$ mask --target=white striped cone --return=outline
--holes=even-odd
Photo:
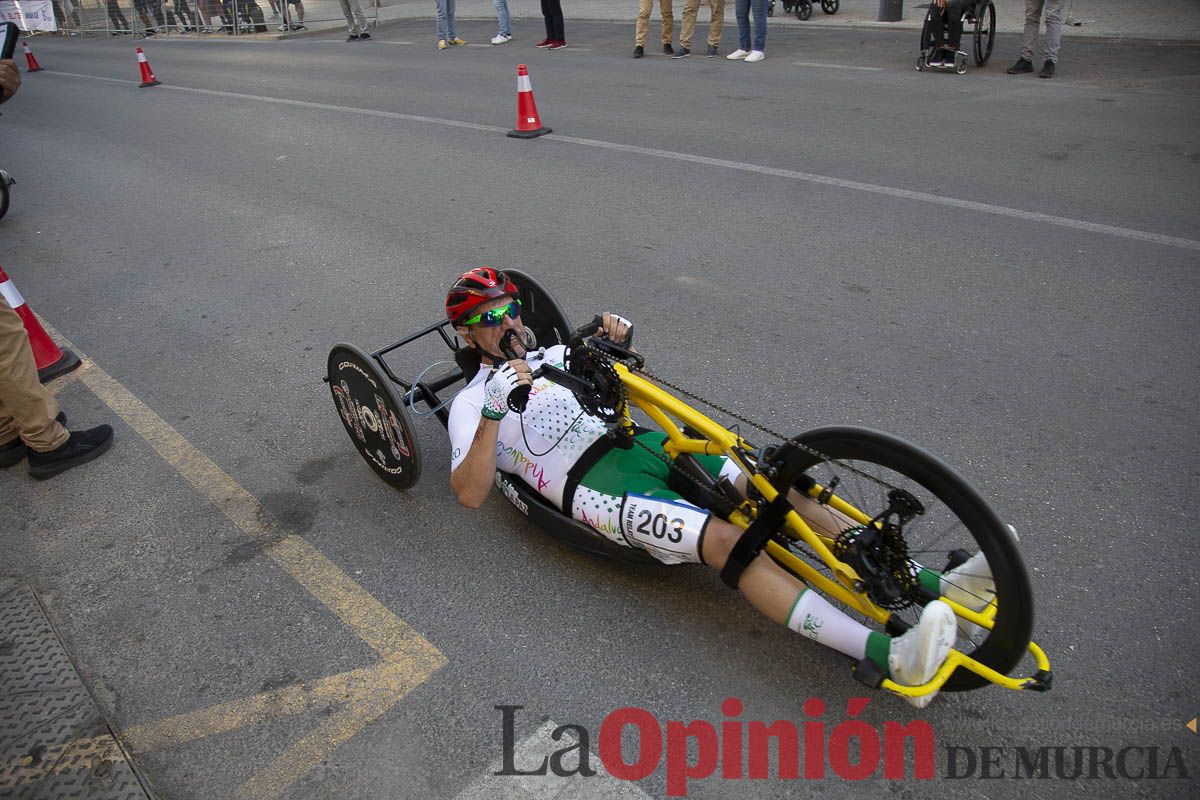
[[[149,63],[141,47],[139,45],[136,49],[138,62],[140,70],[142,82],[139,88],[144,88],[160,84],[161,83],[155,76],[151,70]]]
[[[532,138],[551,133],[551,129],[542,126],[535,102],[531,83],[526,66],[522,63],[518,67],[517,87],[518,91],[516,127],[507,134],[510,138]]]
[[[27,61],[27,72],[34,72],[44,70],[37,61],[30,48],[27,41],[23,39],[22,41],[24,53]]]
[[[0,266],[0,294],[6,304],[16,312],[24,324],[39,374],[39,380],[44,382],[72,370],[81,364],[79,357],[69,350],[63,350],[49,337],[15,285],[4,269]]]

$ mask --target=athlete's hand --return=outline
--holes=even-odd
[[[484,417],[494,420],[502,420],[508,412],[508,396],[518,385],[530,385],[532,381],[532,371],[527,363],[522,359],[516,359],[508,362],[490,375],[485,386],[485,402],[481,412]]]
[[[617,344],[622,344],[628,341],[631,336],[633,323],[613,313],[605,312],[602,316],[602,325],[597,330],[596,335],[602,335]]]
[[[0,60],[0,102],[4,102],[15,94],[21,83],[20,75],[14,61],[10,60]]]

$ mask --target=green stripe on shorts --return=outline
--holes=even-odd
[[[627,492],[665,499],[681,499],[681,495],[667,487],[671,469],[667,462],[655,455],[661,453],[667,434],[657,431],[649,431],[636,436],[635,440],[653,450],[653,454],[637,444],[629,449],[614,447],[600,459],[580,480],[579,485],[590,490],[619,497]],[[704,470],[715,477],[719,474],[725,463],[724,456],[700,455],[695,457]]]

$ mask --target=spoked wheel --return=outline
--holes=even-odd
[[[991,632],[960,620],[956,649],[1007,675],[1023,658],[1032,635],[1033,603],[1029,579],[1012,534],[979,493],[943,461],[896,437],[864,428],[836,427],[813,430],[797,437],[798,449],[785,444],[789,465],[800,468],[819,485],[870,517],[884,522],[884,531],[868,549],[863,543],[869,530],[821,508],[815,511],[840,532],[831,548],[868,583],[867,589],[876,604],[892,610],[893,618],[915,626],[924,605],[940,590],[938,576],[982,550],[994,578],[995,600],[977,586],[962,582],[944,592],[959,602],[983,607],[990,599],[996,610]],[[943,687],[943,691],[965,691],[990,684],[986,679],[960,668]],[[789,548],[828,575],[830,570],[801,543],[789,543]],[[822,455],[806,453],[806,447]]]
[[[821,8],[824,13],[830,15],[834,14],[838,11],[840,4],[840,0],[821,0]]]
[[[989,59],[992,51],[995,33],[995,7],[992,0],[987,0],[986,5],[976,14],[973,37],[974,49],[974,58],[976,66],[981,67],[985,65]]]
[[[337,344],[330,352],[328,359],[328,377],[335,405],[348,434],[360,454],[380,477],[395,488],[403,490],[412,486],[420,478],[421,464],[420,449],[409,418],[390,380],[383,374],[374,360],[360,349],[350,344]]]
[[[802,20],[807,20],[811,17],[812,9],[812,3],[808,0],[801,0],[796,5],[796,10],[795,12],[798,19]]]

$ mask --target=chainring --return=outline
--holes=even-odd
[[[615,423],[622,420],[626,404],[624,387],[609,357],[592,348],[584,346],[574,348],[569,352],[567,360],[567,371],[572,375],[586,382],[593,389],[586,393],[577,393],[577,399],[588,414],[598,417],[607,423]]]

